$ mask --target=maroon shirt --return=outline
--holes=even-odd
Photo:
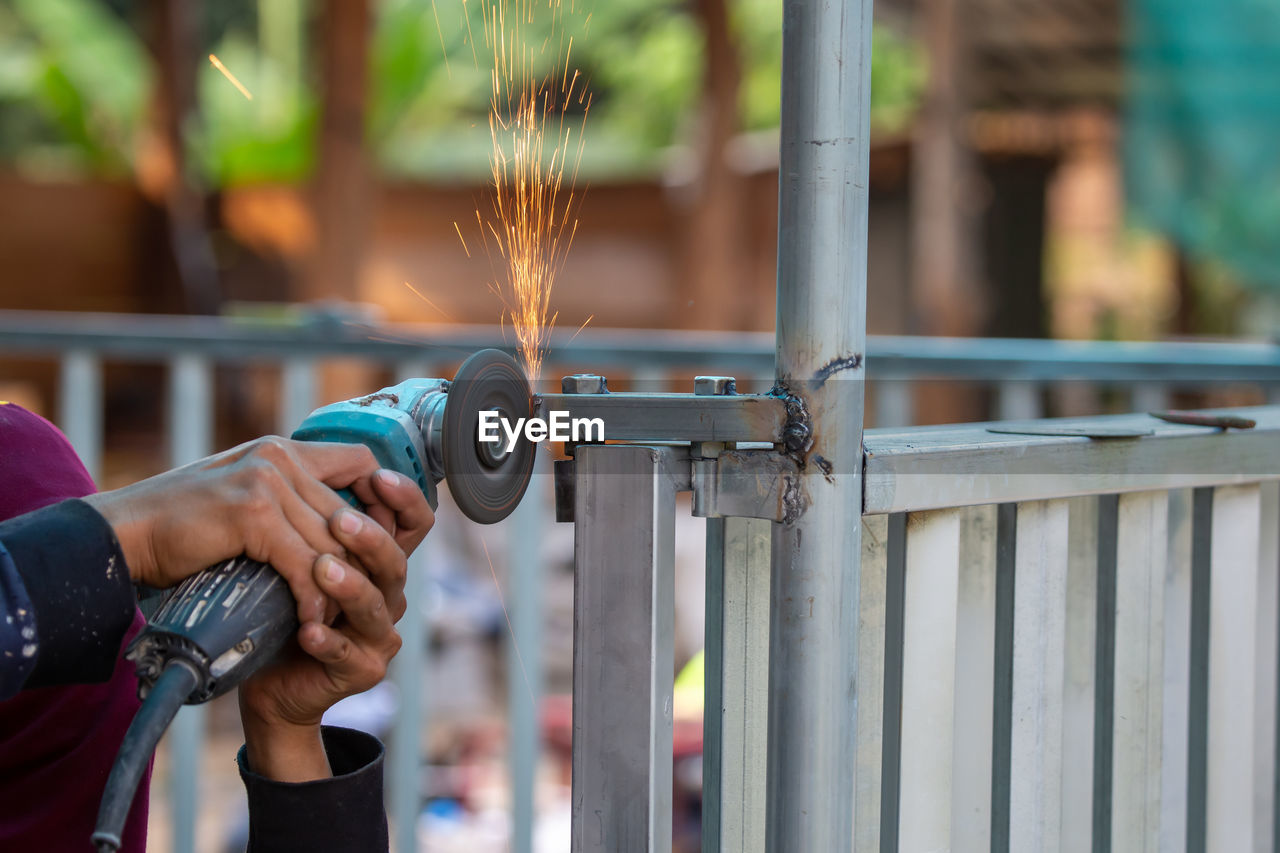
[[[139,707],[132,664],[120,657],[109,681],[101,684],[30,688],[0,703],[0,850],[88,851],[102,791],[127,727]],[[65,437],[49,422],[17,406],[0,403],[0,521],[71,498],[82,497],[95,491],[94,483]],[[140,784],[123,833],[122,853],[145,853],[150,767]],[[122,651],[145,624],[137,611],[121,646]]]

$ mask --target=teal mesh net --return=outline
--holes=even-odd
[[[1280,289],[1280,0],[1129,0],[1129,84],[1124,140],[1126,187],[1132,213],[1138,222],[1166,234],[1192,255],[1216,259],[1250,285]]]

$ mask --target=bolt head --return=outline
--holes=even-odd
[[[734,377],[728,376],[696,376],[694,382],[694,394],[700,396],[721,396],[736,395],[736,381]]]
[[[608,393],[606,376],[592,374],[573,374],[562,378],[562,392],[566,394],[603,394]]]

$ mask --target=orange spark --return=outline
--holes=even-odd
[[[420,291],[408,282],[406,280],[405,286],[419,298],[429,306],[451,321],[454,319],[446,312],[434,303]]]
[[[457,221],[454,221],[455,230],[458,235],[467,257],[470,258],[471,256],[464,237],[463,236]]]
[[[209,59],[212,65],[219,71],[236,87],[245,98],[251,101],[253,100],[253,96],[249,91],[225,66],[214,54],[210,54]]]
[[[580,333],[594,318],[594,313],[587,318],[569,339],[566,343],[572,342]]]
[[[550,294],[577,231],[576,213],[582,197],[573,191],[582,154],[586,109],[580,110],[586,90],[575,92],[582,75],[571,63],[573,36],[564,41],[562,0],[545,0],[551,15],[551,33],[539,42],[532,41],[535,10],[544,0],[480,0],[485,44],[493,58],[489,123],[493,148],[490,160],[493,192],[491,216],[476,215],[486,251],[500,259],[502,286],[497,288],[503,303],[503,326],[509,317],[527,373],[536,382],[556,316],[550,309]],[[554,36],[564,50],[548,70],[539,60]]]
[[[514,629],[506,606],[505,599],[488,551],[486,542],[481,538],[481,543],[494,581],[504,615],[512,640],[512,647],[514,651],[532,703],[534,699],[534,695],[527,671],[520,652],[519,645],[516,639]]]

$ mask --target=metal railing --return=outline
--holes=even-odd
[[[1280,407],[1242,411],[1259,424],[1247,431],[1165,425],[1144,415],[1089,419],[1070,426],[1151,434],[1119,439],[997,434],[980,425],[867,432],[859,671],[857,850],[1248,850],[1273,848],[1277,811],[1277,614],[1280,592]]]
[[[1133,740],[1116,727],[1129,707],[1084,713],[1105,672],[1113,697],[1136,664],[1120,657],[1085,688],[1077,646],[1055,634],[1030,665],[1017,656],[1028,625],[1060,616],[1073,632],[1099,628],[1089,647],[1127,651],[1133,614],[1089,624],[1088,577],[1111,577],[1136,559],[1148,578],[1168,570],[1166,602],[1198,602],[1182,635],[1163,634],[1164,661],[1195,650],[1192,667],[1227,642],[1229,675],[1235,679],[1241,637],[1204,634],[1207,609],[1247,594],[1234,586],[1207,596],[1207,567],[1242,543],[1239,518],[1255,518],[1260,549],[1276,539],[1275,486],[1262,461],[1274,462],[1278,423],[1267,409],[1256,432],[1240,433],[1155,425],[1154,436],[1116,442],[989,433],[981,426],[867,432],[866,498],[859,665],[858,850],[879,849],[881,833],[943,833],[938,822],[899,821],[946,795],[955,850],[990,836],[993,815],[1042,814],[1017,832],[1048,832],[1048,792],[1026,808],[1019,800],[1031,782],[1062,789],[1059,828],[1075,833],[1092,777],[1058,755],[1049,771],[1016,748],[1044,737],[996,714],[995,680],[1039,713],[1057,714],[1072,757],[1088,731],[1100,756]],[[281,365],[277,421],[285,433],[319,403],[317,372],[327,360],[358,358],[402,375],[438,375],[476,349],[504,343],[494,327],[381,327],[322,318],[294,326],[205,318],[0,312],[0,358],[51,358],[60,361],[59,421],[93,474],[102,471],[105,363],[167,363],[170,464],[179,465],[214,452],[215,367],[249,362]],[[1237,384],[1280,389],[1280,347],[1260,344],[1116,344],[872,337],[867,348],[871,394],[880,398],[881,422],[910,422],[909,382],[921,378],[965,378],[998,386],[997,414],[1039,415],[1040,387],[1073,379],[1128,389],[1134,403],[1179,389]],[[759,849],[764,776],[752,762],[764,761],[760,633],[741,633],[768,613],[768,590],[747,589],[769,573],[743,569],[768,564],[768,521],[726,517],[709,523],[710,573],[724,602],[742,602],[749,611],[720,613],[715,644],[725,708],[747,709],[718,722],[718,755],[739,756],[741,774],[707,766],[725,849]],[[772,335],[588,330],[555,338],[547,362],[553,369],[617,368],[655,391],[680,371],[697,368],[732,373],[763,391],[773,381]],[[423,711],[419,689],[427,628],[420,608],[410,607],[400,628],[406,642],[394,668],[402,701],[387,775],[398,849],[415,849]],[[536,550],[523,547],[549,520],[548,495],[526,501],[510,523],[513,632],[529,673],[538,673],[540,604],[531,589],[541,571]],[[531,691],[509,689],[515,851],[531,849],[538,679]],[[173,729],[175,851],[194,850],[202,710],[185,710]],[[1179,785],[1203,792],[1239,768],[1239,748],[1213,759],[1174,750],[1163,764],[1162,815],[1187,803],[1167,794]],[[1163,686],[1163,730],[1185,724],[1226,737],[1239,729],[1234,716],[1211,718],[1208,685],[1192,691],[1187,670],[1174,687]],[[1058,696],[1044,679],[1069,648],[1071,712],[1049,709]],[[1137,530],[1156,543],[1161,526],[1173,532],[1165,553],[1184,555],[1164,568],[1157,549],[1141,557],[1130,540]],[[1007,739],[1007,761],[982,764],[983,736],[970,737],[969,725]],[[429,536],[410,575],[409,600],[418,600],[433,545]],[[1239,816],[1216,798],[1201,820],[1208,833]],[[1043,586],[1009,599],[1009,573],[1027,572]],[[916,583],[954,563],[960,567],[952,583]],[[976,637],[1004,643],[986,663]],[[930,765],[951,749],[951,777]],[[1274,675],[1255,693],[1258,704],[1274,693]],[[1116,798],[1132,795],[1132,784],[1107,783]],[[1005,782],[974,782],[997,765]],[[1264,670],[1261,639],[1249,665]],[[1175,687],[1193,704],[1169,705]],[[1062,588],[1076,591],[1062,616]],[[1112,778],[1131,772],[1118,756]],[[1123,497],[1083,497],[1134,488]],[[949,712],[965,732],[941,724]],[[1266,738],[1259,723],[1250,748]],[[986,820],[986,835],[967,832]],[[1111,595],[1135,594],[1121,583]]]
[[[832,557],[856,582],[856,717],[840,724],[855,740],[856,761],[842,772],[853,791],[852,838],[832,845],[857,851],[1186,850],[1272,849],[1277,815],[1277,676],[1280,664],[1280,406],[1220,411],[1257,422],[1250,430],[1168,424],[1146,415],[866,431],[861,560]],[[769,785],[779,772],[772,693],[795,689],[771,652],[779,625],[802,631],[812,609],[832,606],[818,594],[800,602],[778,596],[777,548],[786,508],[776,498],[794,487],[799,473],[770,450],[734,450],[696,442],[691,446],[620,444],[579,448],[574,463],[578,601],[575,612],[575,744],[575,851],[671,849],[671,582],[674,493],[692,490],[694,513],[707,515],[706,695],[703,755],[703,850],[741,853],[813,848],[802,840],[774,846]]]

